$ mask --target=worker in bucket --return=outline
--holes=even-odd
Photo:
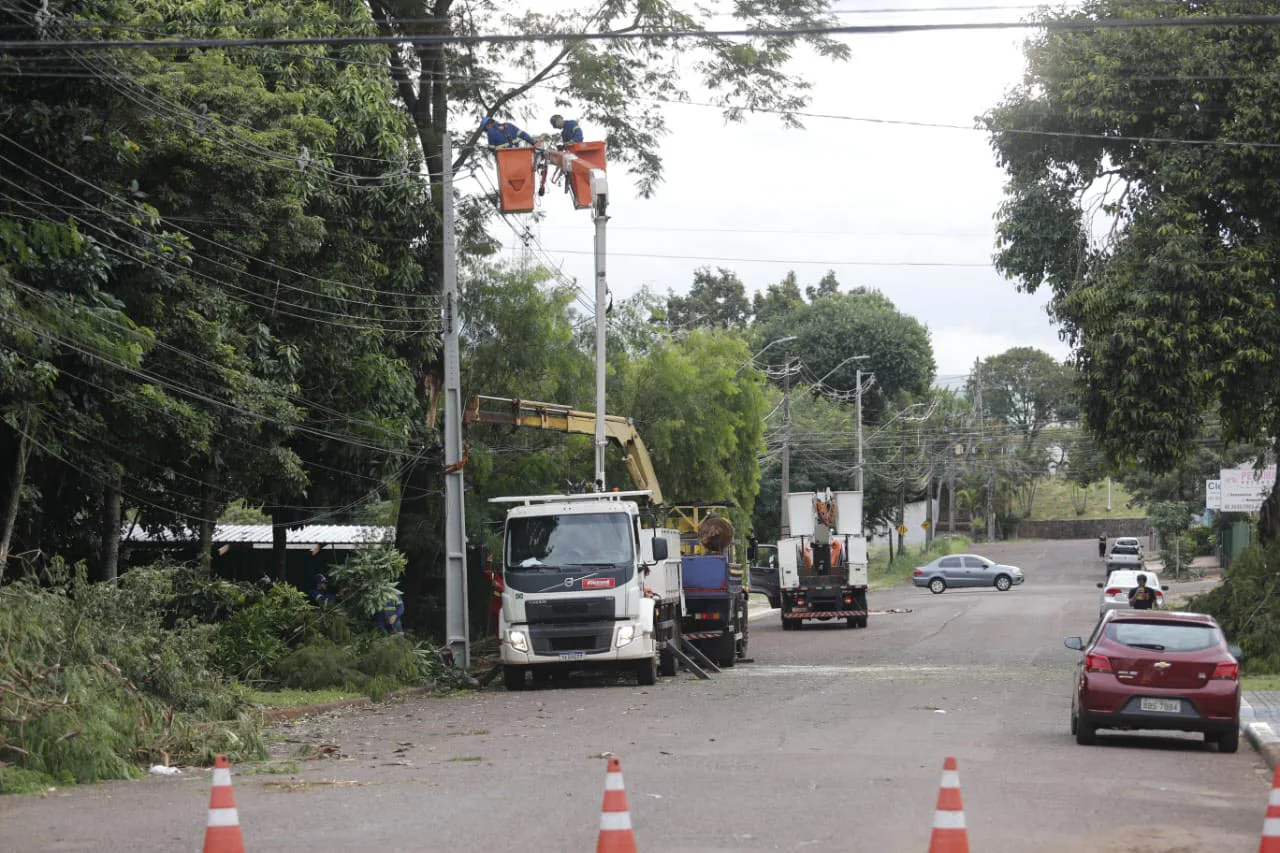
[[[526,142],[530,145],[536,144],[534,138],[510,122],[499,122],[491,116],[486,116],[482,121],[481,128],[486,132],[488,144],[495,147],[518,147],[521,141]]]
[[[580,143],[584,141],[584,134],[577,120],[565,120],[561,114],[556,114],[551,117],[551,123],[554,128],[560,131],[561,135],[561,141],[564,144],[575,143]]]

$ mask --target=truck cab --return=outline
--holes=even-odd
[[[636,499],[648,491],[497,498],[494,502],[519,503],[507,512],[502,559],[503,588],[498,641],[506,689],[523,690],[528,674],[542,681],[569,670],[607,668],[633,671],[642,686],[657,682],[660,655],[677,630],[682,600],[679,534],[675,530],[643,528]]]

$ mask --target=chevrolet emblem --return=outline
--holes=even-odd
[[[1170,668],[1172,664],[1168,662],[1161,661],[1154,664],[1154,668],[1160,670],[1164,670]]]

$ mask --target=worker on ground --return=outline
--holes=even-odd
[[[551,123],[553,127],[560,131],[562,143],[566,144],[573,143],[580,143],[584,141],[584,135],[579,123],[575,120],[566,120],[560,114],[556,114],[551,117]]]
[[[530,145],[536,144],[534,138],[510,122],[499,122],[492,117],[484,117],[481,127],[486,132],[488,144],[495,147],[518,147],[521,141],[526,142]]]
[[[404,632],[402,621],[404,610],[403,598],[402,594],[398,594],[388,599],[376,615],[375,622],[377,627],[388,634],[399,634]]]
[[[1157,599],[1155,591],[1147,586],[1147,576],[1140,573],[1137,577],[1137,586],[1130,591],[1128,596],[1130,607],[1134,609],[1154,609],[1157,605]]]
[[[319,606],[333,603],[335,597],[332,593],[328,592],[327,579],[323,574],[316,573],[313,578],[313,586],[308,592],[308,597],[312,603]]]
[[[1107,536],[1106,532],[1101,532],[1098,537],[1098,544],[1099,558],[1103,558],[1106,556]]]

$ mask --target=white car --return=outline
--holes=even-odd
[[[1118,570],[1110,573],[1107,582],[1097,584],[1098,588],[1103,590],[1099,613],[1104,616],[1108,610],[1129,608],[1129,592],[1137,586],[1137,577],[1140,573],[1146,576],[1146,585],[1156,593],[1157,609],[1164,608],[1164,592],[1168,592],[1168,586],[1160,584],[1159,576],[1153,571]]]
[[[1141,555],[1143,547],[1141,540],[1136,537],[1118,537],[1113,543],[1115,546],[1130,547],[1136,548]]]

